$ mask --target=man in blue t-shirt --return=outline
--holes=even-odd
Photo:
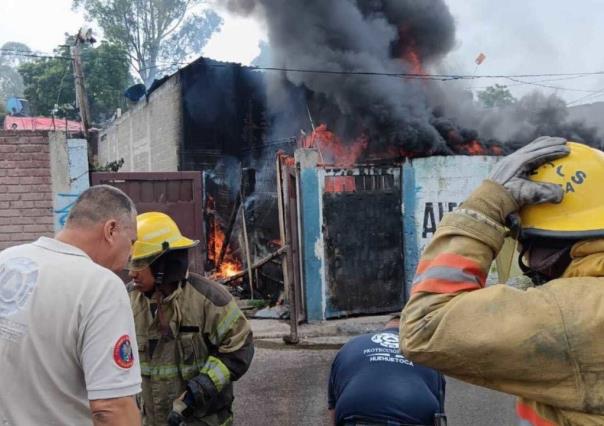
[[[328,405],[335,425],[386,425],[390,426],[407,425],[422,425],[429,426],[446,424],[444,405],[445,379],[439,372],[416,364],[406,359],[399,351],[399,316],[394,316],[386,325],[383,331],[355,337],[343,346],[336,356],[332,364],[328,392]]]

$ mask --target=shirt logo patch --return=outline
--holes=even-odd
[[[379,333],[372,336],[371,339],[373,342],[387,348],[399,349],[399,336],[393,333],[385,332],[383,333]]]
[[[134,360],[131,342],[128,335],[122,335],[117,341],[114,347],[113,353],[113,357],[114,361],[119,367],[127,369],[133,366]]]
[[[33,261],[27,258],[13,258],[8,260],[0,266],[0,317],[5,317],[13,315],[22,310],[25,306],[37,283],[38,273],[38,265]]]

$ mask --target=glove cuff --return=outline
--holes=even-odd
[[[505,224],[506,218],[512,213],[518,211],[519,206],[510,193],[500,184],[486,178],[478,188],[474,190],[466,200],[461,205],[466,209],[473,210],[478,212],[501,224]]]
[[[201,407],[205,406],[208,402],[212,400],[217,396],[218,392],[210,378],[205,374],[201,374],[188,381],[187,386],[187,390],[193,397],[196,406]]]

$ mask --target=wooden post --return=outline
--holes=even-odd
[[[286,237],[285,226],[285,216],[283,194],[282,169],[281,161],[279,155],[277,155],[276,165],[277,185],[277,198],[278,204],[279,226],[281,246],[285,246]],[[290,300],[289,292],[290,292],[288,275],[289,273],[286,257],[282,262],[282,267],[285,286],[284,285],[285,296],[288,301]]]
[[[244,202],[241,202],[241,211],[242,223],[244,242],[246,261],[247,264],[248,278],[250,289],[250,296],[251,300],[254,300],[254,287],[252,269],[252,263],[247,230]],[[243,199],[242,195],[239,196]]]
[[[84,134],[87,140],[90,126],[90,115],[84,80],[84,75],[81,61],[80,50],[81,43],[84,41],[80,30],[76,36],[75,44],[71,49],[72,56],[75,85],[76,100],[78,104]]]
[[[278,257],[287,252],[287,247],[281,247],[276,251],[266,256],[252,265],[252,269],[255,270],[259,268],[274,259],[274,258]],[[233,275],[220,281],[223,284],[227,284],[241,278],[247,274],[247,270]]]
[[[295,344],[299,343],[298,330],[298,318],[296,292],[294,287],[295,285],[290,267],[292,259],[292,253],[289,232],[287,233],[285,216],[288,211],[289,199],[288,201],[289,179],[288,175],[284,186],[283,182],[283,170],[280,158],[278,155],[276,168],[277,174],[277,187],[280,236],[283,246],[288,248],[282,262],[282,267],[284,279],[284,286],[289,305],[290,327],[290,335],[283,337],[284,342],[291,344]]]

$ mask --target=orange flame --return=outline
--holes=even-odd
[[[227,278],[236,274],[242,270],[241,263],[233,256],[231,248],[227,246],[227,250],[222,261],[214,275],[219,278]],[[216,223],[214,235],[214,246],[215,250],[213,258],[215,262],[218,261],[218,258],[225,240],[225,235],[220,226]]]
[[[218,269],[213,275],[214,278],[227,278],[236,274],[242,270],[242,263],[236,259],[232,252],[232,248],[228,247],[224,257],[224,258]],[[218,222],[215,218],[212,229],[209,236],[208,256],[213,262],[217,262],[223,245],[225,240],[225,235]],[[213,209],[214,201],[209,197],[207,205]]]
[[[356,164],[360,156],[366,149],[368,145],[368,139],[363,135],[353,142],[349,144],[344,144],[342,140],[329,130],[325,124],[321,124],[309,135],[302,139],[302,148],[316,148],[319,152],[324,162],[340,166],[347,167]]]
[[[237,273],[241,272],[241,268],[239,264],[224,260],[220,266],[219,271],[216,272],[215,276],[222,278],[227,278],[237,274]]]
[[[418,53],[410,47],[404,55],[404,59],[410,66],[410,73],[423,75],[425,72],[422,66],[422,63]]]
[[[282,165],[288,167],[295,167],[295,158],[292,156],[287,154],[281,150],[277,151],[277,156]]]
[[[501,146],[497,145],[493,145],[491,148],[491,152],[493,155],[500,156],[504,155],[504,150]]]
[[[468,155],[483,155],[487,153],[486,151],[480,143],[480,142],[476,140],[472,140],[464,146],[464,149]]]
[[[422,59],[417,47],[416,41],[410,34],[410,29],[406,26],[401,26],[399,29],[399,39],[404,42],[405,48],[399,52],[401,59],[409,65],[409,73],[414,74],[422,75],[426,74],[422,63]]]

